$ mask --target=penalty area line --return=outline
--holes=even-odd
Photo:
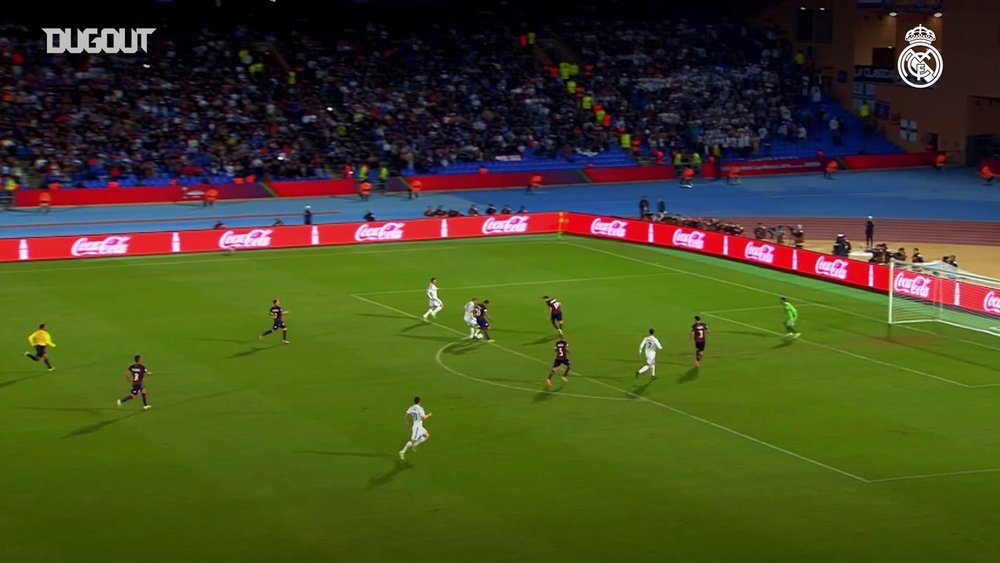
[[[578,372],[574,372],[577,377],[581,378],[663,409],[678,415],[727,433],[788,456],[863,483],[872,483],[868,479],[781,447],[766,441],[680,409],[604,382],[596,379],[586,377]],[[351,296],[368,303],[397,313],[413,319],[420,319],[421,317],[383,303],[356,294]],[[538,363],[548,364],[536,357],[530,356],[495,343],[491,343],[497,348]],[[433,325],[454,333],[465,336],[461,331],[432,322]],[[441,348],[440,353],[445,349]]]

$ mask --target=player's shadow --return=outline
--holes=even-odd
[[[192,336],[187,339],[193,340],[197,340],[217,342],[228,343],[232,343],[241,344],[246,342],[246,339],[228,339],[222,338],[200,337],[196,337]]]
[[[540,345],[547,343],[553,343],[557,341],[559,337],[553,337],[545,336],[535,340],[531,341],[524,344],[524,346]]]
[[[230,359],[237,358],[247,357],[262,351],[270,350],[279,346],[277,345],[273,345],[271,346],[255,346],[250,348],[250,349],[235,353],[230,356]]]
[[[242,390],[244,388],[234,388],[191,397],[173,402],[172,404],[177,405],[212,399],[231,394]]]
[[[1,389],[21,382],[39,377],[44,373],[35,373],[31,375],[28,375],[13,379],[0,382],[0,389]]]
[[[65,439],[82,436],[91,434],[102,430],[108,426],[139,414],[143,411],[138,411],[122,416],[105,420],[92,424],[87,425],[72,431],[63,436],[62,439]]]
[[[358,316],[374,317],[379,318],[404,319],[410,320],[412,317],[406,315],[400,314],[374,313],[357,313]]]
[[[479,341],[467,340],[463,340],[455,343],[445,348],[444,352],[451,355],[463,355],[473,351],[478,347],[474,345]]]
[[[677,383],[681,384],[693,381],[697,379],[699,375],[699,367],[692,367],[684,374],[678,378]]]
[[[412,325],[406,327],[400,330],[400,334],[414,330],[420,327],[427,326],[432,326],[432,323],[423,321],[419,321]]]
[[[382,453],[357,452],[335,451],[313,450],[298,450],[298,453],[329,456],[344,457],[375,458],[390,458],[394,456],[392,454]]]
[[[555,388],[549,389],[544,389],[537,393],[533,398],[533,403],[539,403],[547,401],[552,399],[558,396],[559,392],[563,387],[561,384],[560,386]]]
[[[401,333],[398,335],[406,338],[423,340],[445,342],[452,342],[455,338],[451,336],[439,336],[421,335]]]
[[[779,349],[787,347],[792,345],[792,344],[796,341],[790,338],[785,338],[778,344],[774,346],[772,346],[772,349]]]
[[[626,391],[625,394],[626,398],[637,400],[642,398],[649,386],[653,381],[651,378],[642,384],[638,384],[630,391]]]
[[[413,468],[413,465],[403,460],[396,460],[393,465],[392,469],[385,473],[373,476],[369,480],[368,487],[369,489],[383,486],[391,482],[402,472]]]

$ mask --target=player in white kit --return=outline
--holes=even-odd
[[[655,363],[657,351],[662,349],[662,345],[654,334],[654,329],[651,328],[647,337],[642,340],[639,350],[640,354],[645,354],[646,364],[635,372],[636,379],[641,374],[651,370],[651,378],[656,380],[655,367]]]
[[[429,307],[422,317],[425,321],[429,321],[432,318],[436,318],[436,314],[443,309],[443,303],[438,296],[437,278],[431,278],[430,283],[426,291],[426,293],[429,303]]]
[[[463,318],[464,321],[469,328],[470,332],[469,338],[472,339],[480,338],[481,336],[474,314],[477,302],[477,298],[474,297],[464,305]]]
[[[411,433],[410,438],[399,453],[400,459],[405,459],[406,452],[411,449],[415,451],[417,446],[429,439],[429,433],[424,427],[424,421],[433,414],[426,412],[420,404],[421,400],[419,396],[414,398],[414,403],[407,410],[404,416],[404,420],[411,423]]]

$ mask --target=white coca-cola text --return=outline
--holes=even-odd
[[[985,312],[993,314],[1000,315],[1000,295],[995,291],[989,291],[984,298],[983,304],[983,308]]]
[[[893,293],[925,299],[929,299],[931,287],[933,284],[933,278],[918,275],[914,276],[910,276],[904,272],[898,272],[893,281]]]
[[[617,238],[625,238],[628,222],[620,220],[612,220],[608,222],[604,222],[599,218],[595,218],[591,225],[591,234]]]
[[[482,229],[482,233],[487,235],[494,234],[526,233],[528,228],[529,217],[524,215],[515,215],[504,219],[497,219],[493,217],[488,217],[483,224]]]
[[[775,259],[775,246],[768,244],[757,245],[752,241],[747,243],[744,254],[747,259],[753,261],[766,264],[773,264]]]
[[[128,240],[132,237],[126,236],[110,236],[100,240],[90,240],[86,237],[77,239],[72,246],[71,253],[74,256],[95,256],[124,255],[128,254],[129,248]]]
[[[705,246],[705,240],[706,236],[704,232],[696,231],[690,232],[686,232],[682,229],[677,229],[674,233],[672,239],[675,246],[699,250],[704,250]]]
[[[272,240],[271,236],[273,229],[254,229],[246,233],[237,233],[233,231],[226,231],[220,237],[218,246],[222,249],[247,248],[266,248],[271,246]]]
[[[359,226],[355,234],[355,240],[359,242],[373,241],[402,240],[404,235],[404,230],[405,224],[400,222],[391,222],[378,226],[370,226],[366,223]]]
[[[830,260],[822,256],[817,259],[815,267],[815,272],[819,275],[835,279],[846,280],[848,276],[848,260],[839,258]]]

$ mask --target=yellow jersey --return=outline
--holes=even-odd
[[[46,346],[54,348],[56,345],[52,341],[50,334],[45,330],[40,329],[32,333],[28,336],[28,340],[31,345],[38,346]]]

